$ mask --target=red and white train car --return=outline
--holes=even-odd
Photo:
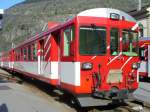
[[[28,76],[45,82],[49,84],[60,88],[70,93],[77,99],[81,106],[104,105],[106,100],[115,99],[124,99],[128,97],[128,95],[138,88],[138,74],[137,72],[139,59],[138,52],[138,33],[136,27],[136,23],[135,19],[126,13],[119,10],[106,8],[96,8],[87,10],[80,13],[72,19],[67,20],[65,23],[59,24],[52,24],[48,30],[38,34],[11,50],[7,53],[2,56],[2,67],[21,73]],[[10,61],[5,61],[8,59]],[[97,98],[102,98],[101,100]]]
[[[147,79],[150,78],[150,38],[140,38],[139,45],[140,43],[140,68],[138,69],[140,77],[147,78]]]

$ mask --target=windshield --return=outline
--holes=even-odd
[[[80,42],[80,54],[83,55],[104,55],[106,52],[106,28],[102,27],[96,27],[98,26],[91,27],[93,26],[89,27],[91,26],[87,27],[89,26],[82,26],[84,27],[80,27],[79,44]]]
[[[138,56],[138,33],[136,32],[131,31],[123,30],[122,34],[123,32],[123,54],[127,56]]]

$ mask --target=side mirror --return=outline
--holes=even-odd
[[[74,41],[73,40],[70,44],[70,56],[74,56],[75,50],[74,46],[75,47]]]
[[[145,60],[145,52],[144,54],[145,48],[143,47],[139,49],[139,55],[141,60]]]

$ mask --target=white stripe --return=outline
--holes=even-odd
[[[124,67],[124,66],[134,57],[130,57],[123,65],[121,68],[121,71]]]
[[[139,71],[137,71],[137,82],[139,82]]]
[[[148,52],[148,49],[146,49],[144,50],[145,60],[147,60],[148,56],[146,56],[146,52]]]
[[[41,51],[41,50],[42,49],[38,50],[38,53],[42,52]]]
[[[135,30],[136,30],[139,25],[138,21],[137,23],[130,29],[134,31]]]
[[[144,44],[140,47],[144,47],[146,45]]]
[[[120,37],[120,41],[122,41],[122,37]]]
[[[109,47],[111,46],[107,46],[107,49],[111,48]]]
[[[131,72],[132,74],[134,72],[134,68]]]
[[[38,56],[38,74],[42,73],[41,72],[40,68],[41,68],[40,60],[40,56]]]
[[[50,72],[51,70],[50,78],[53,79],[58,79],[58,62],[50,62],[50,69],[51,67]]]
[[[44,48],[45,48],[51,36],[51,33],[46,40],[45,45],[44,43]]]
[[[148,62],[147,60],[148,66],[148,77],[150,77],[150,45],[148,45],[148,56],[147,54]]]
[[[45,70],[51,58],[50,57],[45,65],[44,70]]]
[[[117,56],[116,56],[108,63],[106,64],[109,65],[111,63],[123,53],[121,53]]]
[[[147,49],[145,49],[144,52],[145,53],[149,50]]]
[[[51,47],[51,44],[50,44],[44,56],[44,59],[47,55],[47,54]]]
[[[60,71],[61,79],[60,77],[61,82],[62,82],[76,86],[80,86],[80,81],[81,77],[80,74],[80,62],[61,62],[60,65]]]
[[[97,28],[95,29],[86,27],[82,27],[79,29],[88,30],[95,30],[106,31],[106,29],[102,28]]]
[[[92,60],[96,58],[96,56],[94,56],[90,59]]]

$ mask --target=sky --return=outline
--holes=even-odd
[[[0,0],[0,9],[6,9],[14,5],[23,1],[26,1],[24,0]]]

